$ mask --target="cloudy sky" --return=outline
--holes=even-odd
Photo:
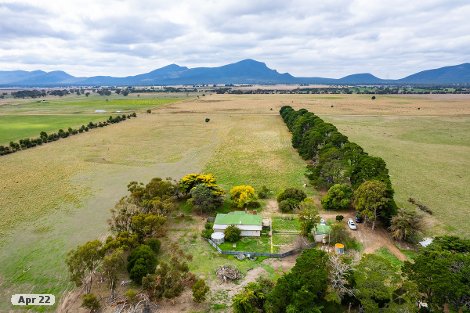
[[[250,58],[265,62],[269,67],[298,76],[340,77],[352,73],[370,72],[382,78],[398,78],[425,69],[470,62],[470,0],[393,0],[389,1],[371,0],[292,0],[209,0],[205,1],[177,0],[168,1],[144,0],[48,0],[8,1],[0,0],[0,70],[64,70],[76,76],[108,75],[121,76],[143,73],[171,63],[192,67],[201,66],[215,66]]]

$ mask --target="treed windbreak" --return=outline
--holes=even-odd
[[[386,225],[390,225],[390,218],[396,214],[397,206],[393,198],[394,192],[386,164],[382,158],[368,155],[362,147],[348,140],[348,137],[339,132],[333,124],[325,122],[319,117],[305,109],[295,110],[290,106],[284,106],[279,110],[282,117],[292,135],[292,144],[298,151],[302,158],[309,161],[307,176],[315,187],[321,189],[328,189],[336,184],[349,184],[355,191],[364,181],[378,180],[386,184],[386,195],[388,202],[385,208],[381,211],[380,218]]]

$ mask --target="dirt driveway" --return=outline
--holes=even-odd
[[[357,224],[357,230],[352,230],[347,227],[349,233],[355,238],[362,244],[364,248],[363,253],[373,253],[379,249],[385,247],[400,260],[403,261],[407,260],[407,258],[395,245],[389,234],[387,233],[385,229],[378,227],[373,231],[370,226],[363,223],[359,223],[361,224]],[[344,220],[342,221],[347,221],[348,218],[354,218],[354,212],[323,212],[319,215],[325,219],[335,219],[336,215],[344,215]]]
[[[373,231],[370,226],[363,223],[357,224],[357,230],[352,230],[347,227],[348,232],[362,244],[364,248],[363,253],[373,253],[379,249],[385,247],[400,260],[404,262],[407,258],[395,245],[390,236],[385,229],[378,227]],[[277,200],[268,200],[268,201],[266,206],[262,213],[263,217],[270,217],[274,215],[283,215],[279,212]],[[355,216],[354,212],[346,211],[339,211],[331,212],[321,211],[320,216],[325,219],[335,219],[336,215],[344,215],[344,223],[346,223],[347,219]],[[319,203],[317,197],[313,199]]]

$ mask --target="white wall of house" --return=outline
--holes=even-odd
[[[251,236],[255,236],[259,237],[261,234],[261,232],[259,231],[241,231],[241,236],[246,237]]]
[[[236,225],[241,231],[241,236],[245,237],[250,236],[260,236],[262,227],[261,226],[251,225]],[[224,233],[225,229],[230,225],[216,224],[213,227],[214,232],[220,232]]]

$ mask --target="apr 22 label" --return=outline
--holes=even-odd
[[[14,294],[16,295],[12,295],[11,300],[12,305],[16,305],[29,306],[34,305],[39,306],[54,305],[55,301],[55,296],[51,294]]]

